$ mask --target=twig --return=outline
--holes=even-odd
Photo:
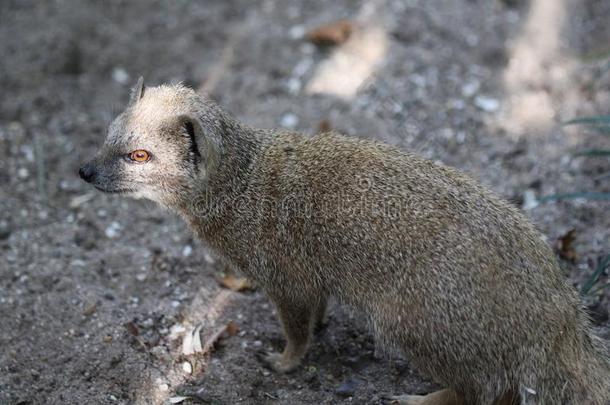
[[[46,170],[43,149],[42,143],[39,135],[35,132],[34,137],[34,151],[36,163],[37,181],[38,191],[41,201],[45,205],[47,205],[48,201],[47,189],[46,184]]]
[[[231,29],[232,32],[227,41],[217,62],[211,67],[210,72],[205,80],[199,88],[198,91],[204,93],[211,93],[214,89],[230,65],[233,59],[235,50],[239,42],[244,38],[246,31],[246,23],[242,21],[240,24],[236,24],[235,28]]]

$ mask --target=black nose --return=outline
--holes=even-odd
[[[92,164],[90,163],[85,163],[79,170],[79,174],[81,178],[87,182],[91,183],[94,180],[95,176],[95,170]]]

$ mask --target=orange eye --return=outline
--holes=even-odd
[[[132,152],[129,154],[129,158],[133,161],[140,162],[145,162],[149,160],[150,159],[150,155],[147,151],[140,149],[141,150],[136,150]]]

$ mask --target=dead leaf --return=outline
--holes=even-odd
[[[134,322],[126,322],[124,325],[124,326],[129,333],[133,336],[138,336],[139,334],[139,330],[137,326],[136,326]]]
[[[183,355],[189,355],[202,352],[202,349],[200,336],[200,332],[204,324],[200,324],[195,328],[185,334],[183,341],[182,350]]]
[[[238,292],[252,289],[252,286],[249,281],[245,278],[236,277],[229,274],[220,279],[219,281],[222,286],[229,289],[233,291],[237,291]]]
[[[94,303],[88,307],[83,311],[83,315],[87,316],[91,316],[92,315],[96,312],[97,308],[97,303]]]
[[[340,20],[338,21],[320,26],[308,32],[305,36],[306,39],[318,46],[335,46],[340,45],[347,41],[353,31],[353,25],[350,21],[344,20]]]
[[[226,329],[229,336],[234,336],[238,333],[239,329],[236,323],[232,321],[230,321],[227,325]]]
[[[559,256],[563,259],[574,263],[577,257],[577,254],[573,246],[576,239],[576,233],[575,229],[571,229],[557,240],[557,248]]]
[[[172,404],[177,404],[181,403],[190,397],[184,396],[176,396],[174,397],[170,397],[169,399],[169,403]]]
[[[132,321],[122,324],[126,328],[127,332],[133,336],[135,341],[141,346],[144,351],[147,351],[148,349],[147,345],[143,339],[139,337],[139,329],[136,324]]]
[[[235,336],[239,329],[236,323],[232,321],[230,321],[215,332],[206,340],[203,346],[201,345],[200,332],[203,325],[201,324],[190,333],[187,333],[183,341],[183,346],[182,353],[185,355],[197,354],[206,355],[210,354],[213,350],[215,345],[220,341],[224,334],[228,336]]]
[[[227,330],[227,325],[229,324],[225,325],[208,338],[205,343],[203,347],[202,354],[206,355],[207,354],[211,353],[213,349],[215,344],[219,341],[222,336]]]
[[[329,120],[328,119],[324,119],[318,123],[318,133],[324,133],[328,132],[332,130],[332,126]]]

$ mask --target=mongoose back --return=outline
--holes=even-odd
[[[367,314],[377,339],[385,346],[403,351],[416,369],[443,386],[443,390],[424,396],[398,396],[399,404],[607,404],[610,399],[610,360],[603,342],[594,335],[574,289],[566,283],[554,255],[536,228],[517,210],[463,174],[387,145],[328,133],[309,137],[293,132],[253,129],[237,122],[207,98],[181,85],[145,88],[140,80],[125,111],[116,118],[99,153],[79,170],[81,177],[101,190],[151,199],[178,212],[204,242],[238,267],[261,288],[276,305],[287,342],[283,353],[270,353],[265,360],[278,372],[294,370],[305,354],[314,326],[321,320],[330,296]]]

